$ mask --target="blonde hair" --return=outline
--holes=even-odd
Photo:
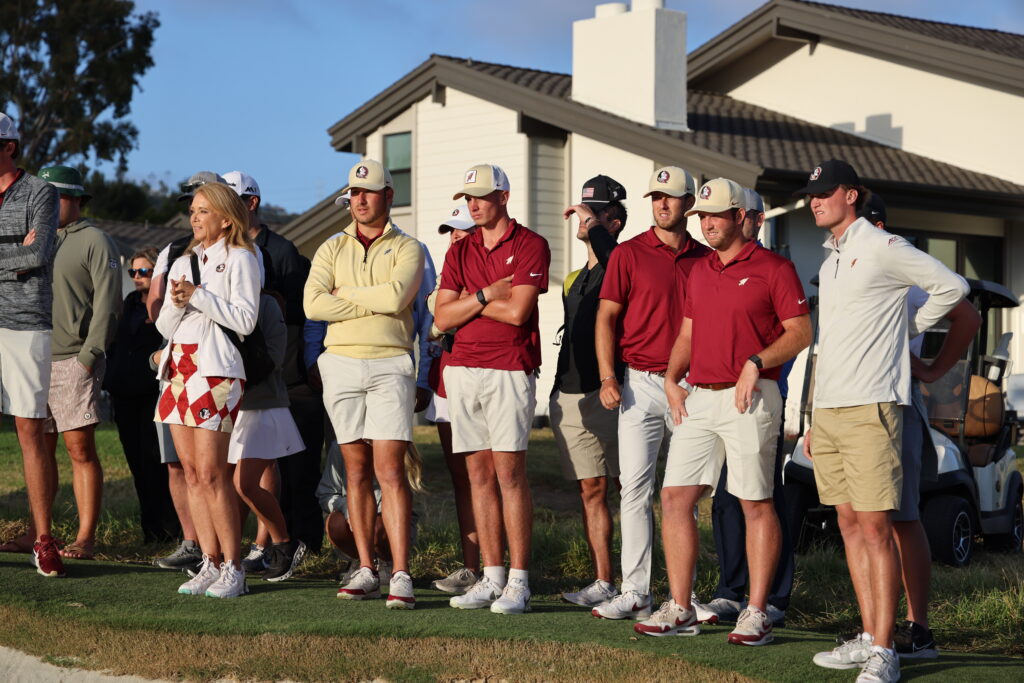
[[[218,214],[228,220],[230,224],[226,231],[226,240],[228,246],[243,248],[255,253],[254,247],[248,232],[249,213],[247,208],[235,191],[228,186],[221,183],[208,183],[194,189],[194,196],[203,195],[208,201],[213,212]],[[194,238],[185,251],[186,254],[191,254],[195,246],[200,242]]]
[[[406,476],[411,489],[416,492],[421,492],[425,490],[422,483],[422,458],[415,444],[412,441],[408,442],[405,457],[405,462]]]

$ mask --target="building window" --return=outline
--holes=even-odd
[[[394,190],[393,206],[398,207],[411,205],[411,178],[412,174],[411,151],[411,132],[385,135],[383,139],[384,158],[383,163],[390,172],[393,180]]]

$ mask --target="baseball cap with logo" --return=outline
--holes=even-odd
[[[470,215],[468,207],[465,203],[452,210],[451,215],[439,226],[438,230],[439,234],[445,234],[454,230],[469,230],[477,226]]]
[[[645,198],[655,193],[662,193],[673,197],[694,196],[696,189],[696,184],[693,177],[688,171],[676,166],[666,166],[655,170],[650,179],[648,192],[644,196]]]
[[[747,211],[755,211],[759,213],[764,213],[765,210],[763,201],[761,197],[755,190],[748,188],[744,188],[746,200],[744,207]]]
[[[351,191],[347,189],[344,193],[335,198],[334,203],[335,205],[347,208],[350,204],[351,200]]]
[[[201,186],[210,183],[215,183],[227,184],[224,178],[218,174],[210,171],[199,171],[191,176],[181,187],[183,192],[178,198],[178,202],[193,198],[194,190]]]
[[[465,196],[483,197],[495,191],[510,191],[510,185],[507,175],[499,166],[490,164],[477,164],[465,172],[463,182],[463,188],[454,195],[453,199],[457,200]]]
[[[0,112],[0,139],[7,140],[20,140],[20,134],[16,126],[14,119],[6,114],[7,113]]]
[[[887,223],[887,213],[885,204],[881,197],[874,193],[870,193],[859,215],[873,224],[878,222]]]
[[[377,191],[393,187],[391,173],[379,162],[372,159],[364,159],[356,164],[350,169],[348,177],[349,188],[357,188],[372,191]]]
[[[59,194],[72,197],[79,197],[86,201],[92,196],[84,190],[82,173],[76,168],[65,166],[53,166],[41,169],[38,177],[48,182],[58,190]]]
[[[582,189],[581,203],[591,207],[602,208],[612,202],[620,202],[626,198],[626,190],[619,182],[605,175],[598,175],[585,182]]]
[[[692,216],[699,212],[714,214],[738,208],[745,209],[747,199],[744,188],[734,181],[724,178],[715,178],[707,182],[701,187],[694,205],[685,215]]]
[[[847,162],[840,160],[833,159],[822,162],[811,171],[807,185],[793,193],[794,196],[828,193],[840,185],[859,186],[860,180],[854,168]]]
[[[233,171],[223,174],[223,180],[228,185],[240,196],[261,196],[260,188],[253,177],[241,171]]]

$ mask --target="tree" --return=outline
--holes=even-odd
[[[176,200],[179,192],[173,190],[162,182],[155,186],[148,182],[135,182],[124,177],[106,178],[100,171],[93,171],[86,180],[85,186],[93,197],[85,207],[84,212],[89,217],[123,221],[163,224],[183,211],[183,205]]]
[[[0,110],[16,117],[21,135],[22,164],[31,171],[93,154],[100,159],[117,162],[123,170],[127,152],[134,147],[139,131],[127,120],[132,97],[142,75],[154,64],[150,52],[159,22],[155,13],[133,14],[135,7],[131,0],[3,0],[0,4]]]

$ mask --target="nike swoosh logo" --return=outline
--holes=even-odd
[[[808,300],[804,299],[800,299],[799,301],[798,299],[798,305],[805,303]]]
[[[542,273],[532,273],[531,271],[530,276],[533,277],[538,277],[542,275]]]

